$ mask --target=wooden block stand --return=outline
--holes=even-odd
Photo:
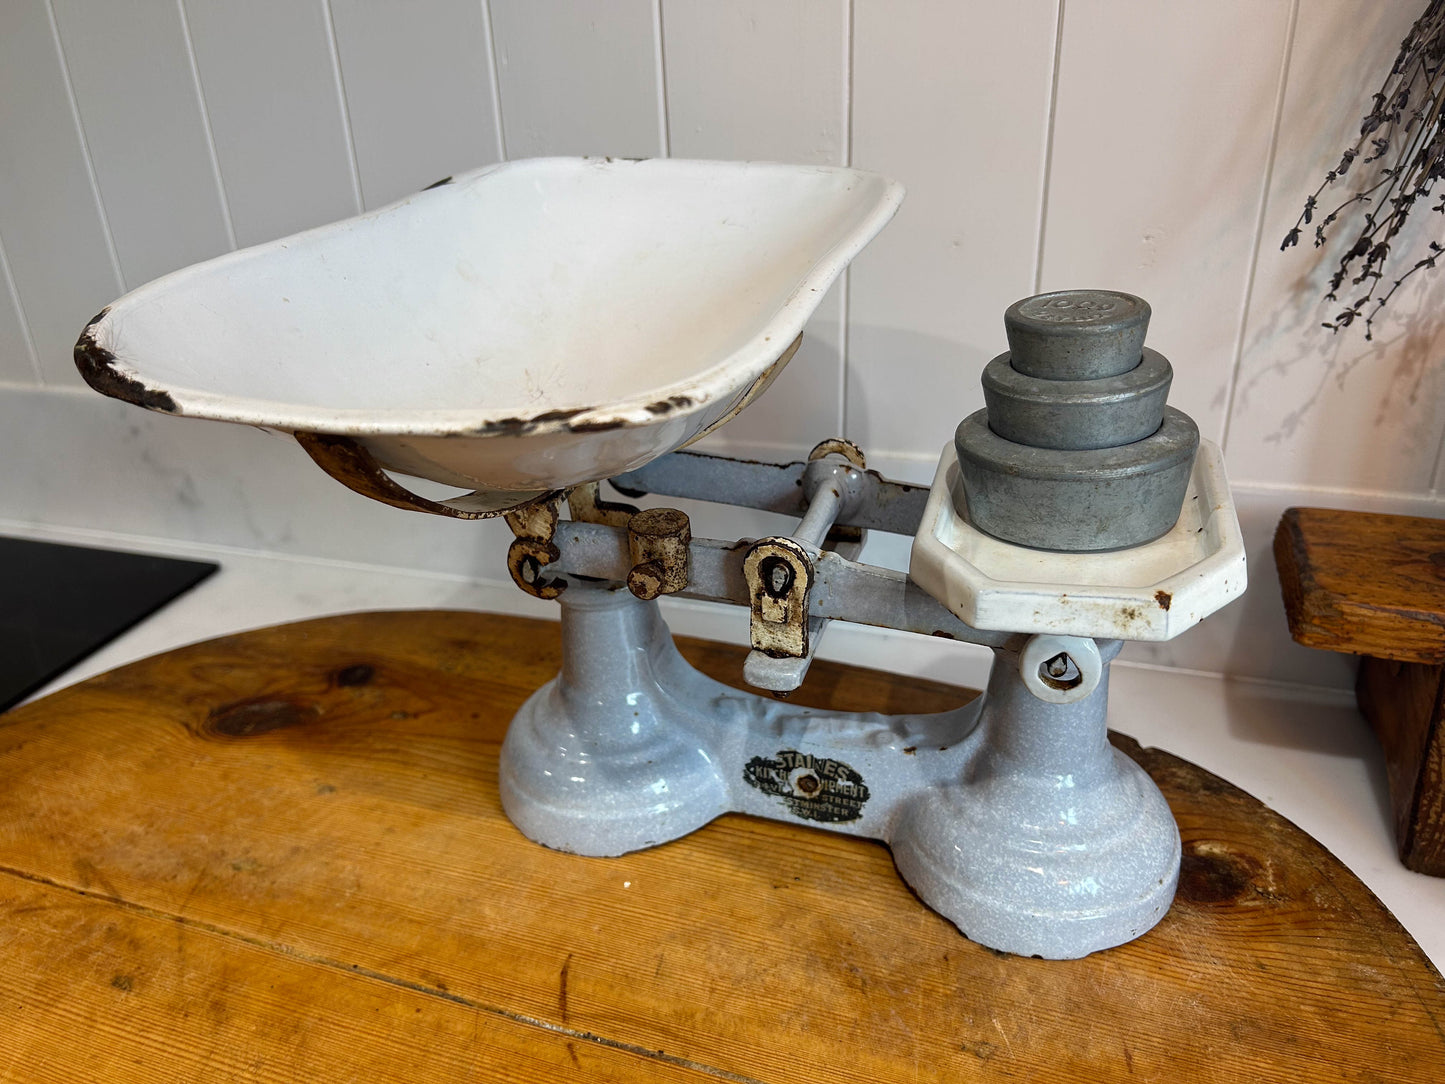
[[[1169,754],[1115,740],[1156,779],[1180,824],[1184,853],[1178,898],[1162,922],[1137,941],[1077,961],[1047,961],[1000,955],[970,942],[907,891],[882,844],[731,814],[674,843],[610,860],[550,852],[522,837],[502,814],[497,787],[498,748],[511,714],[559,665],[558,624],[476,613],[353,614],[244,633],[146,659],[0,716],[0,1081],[541,1082],[556,1080],[909,1084],[964,1081],[1413,1082],[1438,1084],[1445,1061],[1445,982],[1361,881],[1306,834],[1226,782]],[[890,712],[944,710],[974,695],[948,686],[818,662],[792,703]],[[688,660],[723,680],[740,676],[743,649],[684,640]]]
[[[1361,656],[1356,688],[1359,705],[1382,744],[1386,759],[1398,847],[1403,862],[1410,870],[1445,877],[1445,650],[1445,520],[1304,508],[1291,508],[1283,516],[1275,536],[1274,549],[1289,625],[1294,639],[1303,645]]]

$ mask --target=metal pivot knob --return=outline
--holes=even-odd
[[[629,554],[632,565],[627,576],[627,586],[633,595],[646,602],[665,594],[674,594],[685,590],[689,582],[690,566],[689,546],[691,541],[690,522],[686,514],[675,508],[653,508],[631,515],[627,525]]]

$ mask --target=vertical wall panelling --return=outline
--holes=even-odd
[[[489,93],[492,112],[492,125],[496,147],[496,157],[498,161],[505,161],[509,157],[506,145],[501,103],[497,53],[493,23],[491,0],[480,0],[482,8],[486,55],[488,60],[489,86]]]
[[[242,6],[222,0],[184,0],[198,71],[237,242],[242,245],[255,244],[360,212],[353,191],[346,127],[331,61],[325,0],[254,0]]]
[[[1284,49],[1285,54],[1280,69],[1273,127],[1261,187],[1251,264],[1247,278],[1236,343],[1234,367],[1228,386],[1225,403],[1223,428],[1219,438],[1221,446],[1227,448],[1236,398],[1239,388],[1245,337],[1254,299],[1255,277],[1261,250],[1265,243],[1265,231],[1269,192],[1272,181],[1276,154],[1279,148],[1279,134],[1301,0],[1291,0]],[[1272,250],[1277,246],[1271,243],[1267,247]]]
[[[1445,304],[1445,271],[1423,271],[1398,293],[1374,328],[1374,342],[1366,342],[1359,327],[1334,334],[1320,326],[1343,306],[1321,301],[1348,237],[1339,227],[1327,247],[1313,248],[1311,224],[1297,247],[1280,252],[1280,241],[1295,222],[1305,201],[1358,137],[1359,125],[1419,10],[1419,4],[1360,5],[1343,0],[1313,0],[1300,6],[1260,247],[1227,448],[1233,478],[1279,485],[1424,494],[1431,491],[1445,427],[1445,323],[1438,316]],[[1441,219],[1417,203],[1413,225],[1394,242],[1407,267],[1440,233]],[[1315,222],[1354,188],[1323,192]]]
[[[176,0],[176,4],[192,82],[199,101],[204,137],[220,199],[223,224],[229,250],[238,247],[228,196],[216,148],[215,138],[211,123],[210,113],[201,84],[199,69],[192,34],[184,0]]]
[[[850,276],[847,413],[847,433],[871,452],[901,453],[918,457],[916,475],[931,479],[933,462],[963,416],[982,405],[979,371],[1004,346],[1002,311],[1032,289],[1058,6],[1056,0],[1036,0],[1006,5],[980,0],[942,4],[856,0],[854,12],[852,128],[853,164],[894,176],[909,189],[899,215],[855,262]]]
[[[1445,435],[1442,435],[1441,445],[1437,453],[1435,470],[1432,485],[1432,493],[1437,496],[1445,497]]]
[[[1055,38],[1053,50],[1047,119],[1044,132],[1044,141],[1042,175],[1040,186],[1040,203],[1033,280],[1031,293],[1042,292],[1043,256],[1047,230],[1047,216],[1052,169],[1055,122],[1057,117],[1059,78],[1065,20],[1064,9],[1067,0],[1058,0],[1058,11],[1055,23]]]
[[[1069,0],[1066,4],[1041,285],[1045,290],[1087,286],[1123,289],[1145,297],[1154,309],[1149,342],[1170,357],[1176,372],[1170,401],[1195,417],[1205,437],[1220,439],[1233,369],[1289,23],[1289,0],[1226,0],[1191,6],[1186,20],[1175,5],[1126,4],[1104,0]]]
[[[506,148],[510,159],[548,155],[608,155],[622,157],[652,157],[663,153],[665,143],[659,130],[654,0],[611,0],[606,4],[578,4],[562,0],[490,0]]]
[[[38,362],[23,316],[4,248],[3,237],[0,237],[0,382],[28,384],[40,382]]]
[[[71,359],[72,346],[84,322],[119,293],[121,288],[72,105],[52,24],[45,0],[15,0],[0,6],[0,230],[15,288],[33,338],[43,381],[71,386],[80,383]],[[6,365],[6,375],[22,380],[29,367]]]
[[[664,44],[663,7],[663,0],[652,0],[653,8],[654,78],[658,128],[660,143],[660,154],[665,157],[671,156],[670,128],[668,116],[668,90]]]
[[[84,131],[126,285],[131,288],[176,268],[222,253],[232,247],[180,10],[175,0],[146,0],[142,3],[120,5],[100,0],[54,0],[56,21]]]
[[[663,0],[661,9],[671,152],[675,157],[783,161],[836,166],[846,164],[848,0],[750,0],[722,5],[708,0]],[[752,446],[789,446],[785,454],[842,432],[842,282],[831,290],[805,331],[803,347],[766,394],[720,433],[719,442]]]
[[[484,6],[477,0],[438,0],[421,8],[394,0],[331,0],[331,9],[364,204],[368,209],[384,205],[450,175],[498,161],[498,147]]]

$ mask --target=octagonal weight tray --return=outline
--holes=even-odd
[[[478,490],[465,501],[475,515],[518,505],[541,494],[625,472],[694,439],[750,402],[786,362],[810,313],[849,261],[890,220],[902,197],[901,185],[874,174],[849,169],[757,163],[583,158],[516,161],[463,174],[376,211],[195,265],[142,286],[109,306],[85,330],[76,348],[77,366],[94,389],[152,410],[291,431],[327,471],[378,500],[405,493],[380,468]]]
[[[946,445],[911,553],[910,578],[962,620],[978,629],[1148,641],[1170,640],[1243,593],[1247,582],[1244,544],[1228,487],[1221,453],[1212,442],[1201,439],[1178,522],[1162,537],[1143,545],[1105,553],[1060,553],[1036,550],[1003,542],[975,528],[956,508],[965,506],[956,451]]]

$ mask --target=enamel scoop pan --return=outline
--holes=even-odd
[[[192,266],[146,284],[110,305],[87,326],[75,348],[77,366],[93,389],[149,409],[291,432],[328,473],[368,496],[394,505],[466,518],[494,515],[558,491],[632,470],[722,424],[759,394],[791,356],[807,320],[831,282],[893,215],[903,195],[899,184],[851,169],[754,163],[586,158],[520,160],[463,174],[379,210]],[[412,494],[387,472],[416,476],[474,491],[446,502]]]

